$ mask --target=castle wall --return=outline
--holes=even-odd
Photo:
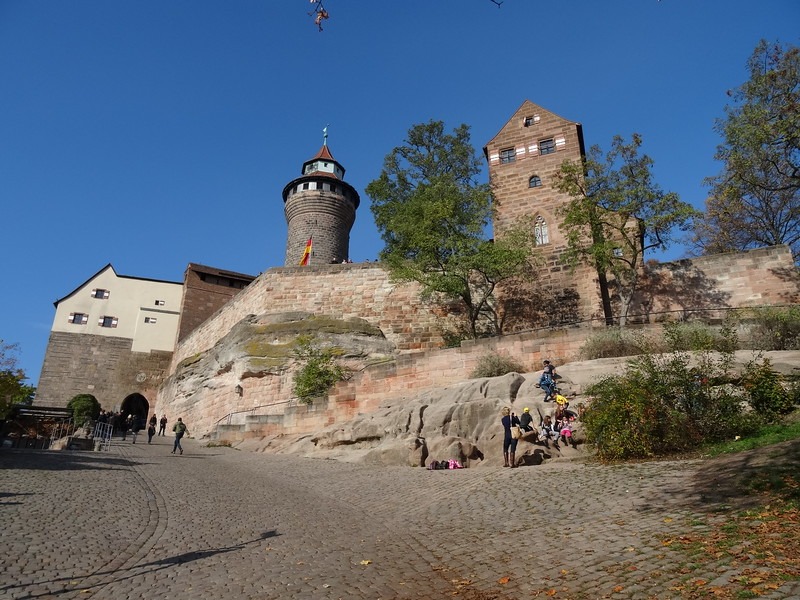
[[[345,319],[359,317],[378,327],[400,352],[417,351],[441,346],[442,339],[436,327],[437,318],[433,308],[422,303],[419,298],[419,289],[416,285],[391,283],[387,272],[376,263],[348,264],[274,268],[265,272],[221,309],[215,315],[178,343],[173,357],[172,372],[181,361],[210,348],[230,331],[233,326],[248,314],[278,313],[292,311],[302,311]]]
[[[712,255],[647,266],[642,285],[631,309],[631,314],[647,319],[675,319],[693,311],[707,311],[714,313],[713,309],[795,304],[800,302],[800,274],[794,264],[790,248],[784,245],[741,252]]]
[[[258,427],[258,436],[270,431],[285,433],[311,433],[323,427],[374,410],[388,400],[402,401],[430,389],[456,383],[468,378],[482,356],[493,351],[521,361],[526,369],[538,370],[544,357],[560,364],[577,359],[580,348],[592,330],[590,322],[579,328],[529,331],[511,335],[465,342],[458,348],[437,348],[441,341],[435,332],[436,315],[418,300],[416,287],[391,285],[385,272],[376,264],[274,269],[265,273],[181,344],[176,352],[171,373],[175,373],[175,364],[213,346],[236,322],[248,314],[300,310],[345,318],[362,317],[376,325],[403,351],[393,361],[368,367],[334,389],[326,406],[287,406],[292,396],[292,373],[240,378],[235,369],[219,373],[200,384],[193,394],[176,397],[174,381],[160,390],[158,412],[185,417],[195,435],[209,434],[226,415],[271,403],[283,403]],[[668,274],[670,278],[661,277],[650,311],[678,306],[680,312],[667,315],[679,319],[692,309],[717,309],[800,302],[800,282],[788,248],[777,247],[662,264],[654,273]],[[242,397],[233,390],[238,383],[245,387]]]
[[[35,405],[47,407],[65,407],[71,398],[79,394],[93,394],[106,410],[118,409],[126,397],[133,393],[141,393],[153,406],[160,385],[164,382],[170,363],[172,353],[163,351],[141,352],[132,351],[132,339],[86,334],[76,334],[52,331],[50,337],[37,389]]]

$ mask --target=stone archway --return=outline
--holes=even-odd
[[[150,407],[148,400],[141,393],[132,393],[123,400],[120,411],[123,419],[127,419],[128,415],[132,415],[139,420],[139,422],[143,424],[147,422],[147,418],[149,413]]]

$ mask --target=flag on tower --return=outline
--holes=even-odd
[[[313,236],[308,239],[300,262],[300,266],[307,266],[310,261],[310,257],[312,250],[312,242]]]

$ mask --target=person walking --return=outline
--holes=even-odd
[[[159,425],[159,434],[157,435],[164,436],[165,434],[166,426],[168,422],[166,415],[167,414],[163,414],[160,420]]]
[[[138,415],[132,415],[132,423],[131,428],[133,440],[132,443],[135,444],[136,442],[137,436],[143,425],[143,418]]]
[[[182,421],[182,418],[178,418],[176,423],[173,428],[173,432],[175,433],[175,440],[173,449],[172,453],[174,454],[176,450],[180,452],[181,456],[183,454],[183,450],[180,442],[182,438],[185,434],[188,434],[188,430],[186,426]]]

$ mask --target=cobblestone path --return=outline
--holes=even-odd
[[[185,439],[185,455],[172,455],[169,438],[155,438],[153,445],[115,441],[109,453],[0,450],[0,598],[29,599],[340,599],[461,598],[465,600],[516,599],[550,595],[556,598],[678,598],[678,555],[663,546],[662,539],[708,526],[707,501],[694,476],[700,461],[657,462],[614,466],[568,463],[513,469],[479,467],[456,471],[429,471],[411,468],[382,468],[329,461],[240,452],[229,448],[207,448]],[[771,598],[800,597],[800,588],[795,581],[772,593]],[[692,574],[711,580],[726,576],[725,565],[711,565],[710,572]]]

